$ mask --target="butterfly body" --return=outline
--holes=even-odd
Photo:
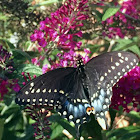
[[[128,52],[112,52],[103,54],[91,59],[89,62],[84,65],[81,59],[78,61],[77,68],[68,67],[66,68],[61,68],[50,71],[28,82],[20,91],[16,99],[16,103],[21,105],[25,104],[36,105],[42,105],[55,106],[58,113],[69,121],[71,121],[78,127],[83,123],[89,120],[89,116],[91,113],[95,114],[95,118],[99,118],[103,119],[107,128],[108,126],[106,117],[106,113],[109,109],[109,105],[111,104],[112,88],[124,74],[128,72],[137,65],[139,61],[137,57],[133,54]]]

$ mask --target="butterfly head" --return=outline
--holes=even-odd
[[[79,58],[77,61],[77,67],[83,67],[84,65],[82,58]]]

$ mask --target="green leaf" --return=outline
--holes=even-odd
[[[12,49],[13,55],[15,56],[16,55],[21,56],[16,59],[20,58],[19,59],[23,57],[27,58],[31,63],[31,58],[29,54],[24,51],[23,51],[19,49]]]
[[[1,44],[7,48],[7,49],[12,50],[10,49],[15,49],[15,47],[11,42],[6,39],[0,38],[0,40]]]
[[[136,55],[140,56],[140,49],[137,45],[137,41],[134,37],[133,39],[119,39],[115,41],[119,43],[115,46],[114,46],[112,50],[114,51],[118,51],[122,50],[127,51],[127,50],[132,51],[132,52],[138,54]]]
[[[136,45],[134,45],[128,48],[128,50],[129,50],[136,54],[140,57],[140,48]]]
[[[39,52],[29,51],[24,51],[31,57],[29,58],[33,58],[41,55]]]
[[[32,42],[30,41],[26,41],[24,47],[25,50],[32,50]]]
[[[10,131],[8,128],[4,128],[4,132],[3,135],[2,140],[9,140],[10,137],[10,140],[16,140],[17,137],[15,136],[14,131]]]
[[[11,121],[14,125],[16,121],[17,124],[17,122],[19,117],[16,116],[18,111],[19,111],[19,106],[13,103],[14,104],[12,104],[9,106],[5,106],[1,112],[1,117],[5,119],[4,123],[5,121],[5,125],[6,124],[10,122],[11,124]],[[18,119],[15,119],[16,118]]]
[[[127,118],[129,118],[129,124],[132,125],[135,123],[140,126],[140,122],[139,119],[140,121],[140,116],[138,112],[132,111],[127,114],[126,115]]]
[[[10,18],[2,13],[0,13],[0,20],[2,21],[6,21]]]
[[[30,12],[37,8],[41,6],[48,6],[52,4],[57,3],[60,1],[58,0],[46,0],[48,1],[44,1],[37,4],[32,7],[29,7],[27,11]]]
[[[112,126],[114,121],[117,113],[117,111],[111,108],[109,108],[109,111],[111,119],[111,128]]]
[[[22,72],[29,73],[32,77],[34,75],[38,76],[42,74],[42,69],[39,67],[35,65],[31,64],[23,64],[18,67],[18,71],[21,75]]]
[[[133,45],[129,45],[132,43],[132,40],[128,39],[119,39],[115,41],[118,42],[116,46],[113,46],[115,47],[111,50],[115,51],[118,51],[126,49],[129,49],[127,48]]]
[[[106,133],[107,137],[108,140],[139,140],[140,138],[139,131],[140,133],[140,127],[136,126],[128,126],[130,127],[119,128],[121,129],[110,130]]]
[[[50,64],[47,58],[45,58],[42,62],[42,66],[46,65],[47,64],[49,68]]]
[[[4,127],[4,120],[0,119],[0,140],[2,140],[2,138]]]
[[[16,140],[34,140],[35,138],[33,136],[34,131],[33,126],[29,125],[26,129],[24,133],[19,135],[19,138]]]
[[[58,0],[48,0],[46,1],[40,2],[39,4],[35,5],[35,7],[38,6],[43,6],[41,5],[45,6],[43,5],[47,6],[51,4],[53,4],[59,2]]]
[[[92,11],[96,13],[94,14],[97,16],[95,16],[98,21],[101,21],[102,19],[102,15],[103,17],[102,13],[98,12],[100,11],[94,10]]]
[[[97,120],[96,121],[94,115],[90,115],[91,119],[92,120],[88,122],[83,124],[83,126],[82,124],[80,130],[83,132],[81,133],[84,138],[86,139],[90,136],[96,140],[102,140],[103,139],[102,136],[102,132],[101,134],[102,129],[98,123]]]
[[[58,115],[54,115],[50,117],[49,120],[53,122],[56,122],[63,127],[63,131],[65,128],[72,136],[76,138],[76,132],[75,128],[70,125],[69,122],[63,119]],[[61,132],[62,134],[62,131]]]
[[[102,21],[104,21],[108,18],[114,15],[120,8],[121,7],[115,7],[113,8],[108,8],[105,12],[105,13],[102,18]]]
[[[55,129],[54,127],[51,135],[51,139],[54,139],[61,135],[62,135],[62,131],[65,129],[60,125],[58,123],[55,127]]]

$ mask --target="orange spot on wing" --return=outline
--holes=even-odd
[[[94,107],[87,107],[86,112],[94,111]]]

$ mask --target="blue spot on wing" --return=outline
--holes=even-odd
[[[83,123],[83,121],[86,121],[88,120],[88,116],[86,112],[86,108],[89,107],[90,107],[90,105],[86,103],[85,104],[83,103],[74,103],[67,100],[64,104],[63,104],[61,109],[57,109],[57,111],[61,113],[62,117],[66,118],[70,121],[73,121],[75,124],[77,119],[80,119],[80,123],[78,120],[77,122],[79,122],[79,124]],[[87,118],[85,119],[83,120],[83,118]],[[63,113],[64,112],[66,113]]]
[[[79,112],[79,116],[82,117],[83,115],[83,111],[85,114],[86,110],[86,109],[83,105],[79,104],[78,106]]]
[[[66,106],[70,103],[69,102],[68,100],[62,105]]]
[[[79,110],[77,106],[74,106],[74,112],[73,110],[74,118],[78,118],[79,116]],[[83,112],[82,112],[83,114],[85,113]]]

